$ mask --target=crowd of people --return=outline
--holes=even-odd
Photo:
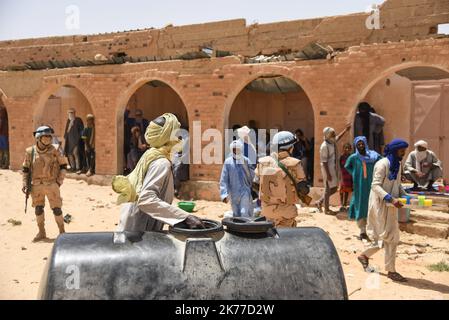
[[[64,143],[63,153],[68,159],[69,165],[68,172],[75,172],[78,174],[86,173],[87,176],[91,176],[95,174],[95,119],[93,115],[89,113],[86,117],[86,126],[81,118],[76,116],[76,111],[73,107],[68,110],[68,117],[64,132],[64,137],[65,145]],[[57,145],[57,149],[61,149],[61,142],[55,139],[53,144]]]
[[[409,144],[401,139],[394,139],[384,147],[383,140],[383,119],[362,103],[359,107],[359,124],[355,124],[354,133],[361,132],[366,134],[356,135],[353,143],[343,145],[343,155],[339,155],[337,144],[353,126],[349,125],[339,134],[331,127],[324,128],[323,141],[320,147],[320,159],[324,188],[323,196],[314,204],[321,210],[323,206],[326,214],[335,215],[334,211],[330,210],[330,197],[340,189],[341,210],[347,210],[349,219],[356,221],[360,231],[360,240],[368,242],[369,246],[358,258],[364,269],[370,272],[369,259],[381,249],[385,249],[385,267],[391,280],[402,282],[407,280],[396,271],[395,262],[396,251],[399,241],[399,225],[396,210],[404,207],[399,198],[407,195],[401,183],[407,178],[414,183],[414,190],[433,191],[433,183],[442,176],[442,163],[424,140],[415,143],[415,151],[410,153],[403,169],[402,162]],[[257,130],[254,121],[243,127],[235,126],[235,137],[229,147],[230,151],[224,162],[220,179],[220,195],[223,202],[230,203],[233,217],[252,219],[257,216],[261,216],[272,222],[276,228],[296,227],[298,213],[297,204],[310,205],[310,172],[314,143],[308,140],[300,129],[295,132],[281,131],[259,142],[251,133]],[[188,134],[180,135],[173,142],[173,136],[182,126],[175,115],[167,113],[149,122],[144,119],[139,109],[134,119],[126,115],[125,125],[130,131],[129,138],[133,142],[126,154],[133,165],[131,173],[125,176],[115,176],[112,183],[113,190],[119,194],[118,204],[123,204],[118,231],[161,231],[164,224],[192,229],[204,228],[203,220],[171,204],[180,187],[176,176],[184,175],[175,172],[185,170],[178,165],[187,162],[181,160],[190,150],[174,149],[182,140],[188,140]],[[47,197],[61,233],[65,230],[61,224],[62,202],[59,191],[67,169],[65,158],[52,144],[53,130],[48,127],[40,127],[35,131],[36,144],[27,149],[23,167],[24,179],[24,192],[31,195],[39,229],[35,242],[45,238],[44,220],[43,216],[45,201]],[[95,158],[94,145],[95,130],[93,117],[88,115],[86,128],[71,108],[65,132],[66,144],[64,149],[72,168],[80,169],[82,162],[79,156],[80,141],[84,141],[85,159]]]
[[[413,185],[412,191],[436,191],[433,184],[442,176],[443,170],[441,162],[425,141],[418,141],[415,145],[415,150],[410,153],[403,168],[401,164],[409,144],[401,139],[395,139],[385,146],[383,130],[385,121],[367,102],[359,103],[354,126],[349,125],[339,134],[332,128],[328,127],[323,130],[324,140],[320,147],[320,159],[324,188],[323,196],[314,203],[321,213],[323,205],[325,214],[337,216],[337,212],[330,209],[330,197],[340,189],[341,212],[347,211],[349,219],[356,221],[360,234],[358,238],[369,243],[369,247],[358,258],[364,269],[370,272],[369,260],[378,250],[385,249],[385,268],[388,273],[388,277],[394,281],[403,282],[408,280],[396,271],[395,263],[396,251],[399,240],[399,227],[397,209],[401,209],[404,205],[399,199],[407,194],[401,183],[408,179]],[[251,128],[246,127],[240,128],[236,127],[238,138],[230,145],[231,155],[225,160],[220,181],[220,190],[222,201],[231,202],[233,217],[251,217],[255,215],[252,191],[254,181],[260,184],[257,204],[261,204],[261,215],[274,222],[276,227],[296,227],[297,210],[295,206],[301,197],[294,185],[301,180],[310,181],[307,163],[311,160],[307,149],[313,149],[301,130],[297,130],[295,134],[283,131],[275,135],[271,143],[278,151],[258,158],[256,168],[251,167],[251,158],[256,152],[248,137]],[[354,131],[354,141],[343,145],[343,154],[339,155],[337,144],[352,127]]]

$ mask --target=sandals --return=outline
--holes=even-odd
[[[325,215],[335,216],[339,213],[332,210],[329,210],[325,212]]]
[[[388,272],[388,278],[394,281],[395,282],[407,282],[408,280],[398,273],[396,272]]]
[[[369,258],[363,255],[362,255],[357,258],[360,263],[362,264],[364,271],[366,271],[369,267]]]
[[[371,241],[367,234],[365,233],[361,233],[359,237],[357,238],[362,241],[363,240],[367,240],[365,241],[371,242]]]
[[[322,212],[322,203],[318,201],[314,203],[316,204],[315,205],[320,213]]]

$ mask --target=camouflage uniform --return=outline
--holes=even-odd
[[[256,170],[256,175],[259,179],[260,183],[260,198],[262,202],[262,210],[261,215],[274,222],[276,227],[296,227],[297,208],[296,206],[300,201],[293,183],[283,170],[279,167],[275,159],[270,156],[260,158]],[[287,169],[295,179],[299,182],[306,178],[302,168],[300,160],[291,157],[287,151],[282,151],[277,154],[274,154]]]
[[[31,171],[31,191],[32,205],[35,209],[36,218],[40,233],[36,236],[35,241],[45,238],[44,217],[45,197],[47,197],[54,215],[60,233],[64,233],[64,223],[62,215],[62,199],[60,195],[60,187],[62,184],[65,176],[67,164],[67,160],[53,145],[49,145],[46,149],[42,151],[35,145],[26,149],[25,159],[23,163],[23,184],[26,188],[28,177]]]

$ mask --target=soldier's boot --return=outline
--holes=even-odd
[[[64,220],[62,213],[62,210],[59,208],[54,208],[53,211],[55,219],[56,222],[59,230],[60,235],[61,234],[65,233]]]
[[[37,242],[46,239],[45,222],[45,216],[43,211],[43,207],[36,207],[36,219],[39,230],[38,234],[37,234],[33,240],[33,242]]]

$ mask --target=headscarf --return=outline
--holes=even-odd
[[[360,136],[355,138],[354,143],[356,153],[360,160],[365,162],[368,163],[375,163],[379,157],[379,155],[376,151],[370,150],[368,144],[367,140],[365,136]],[[361,140],[364,144],[365,146],[366,154],[364,155],[360,154],[359,150],[357,149],[357,145]]]
[[[242,159],[243,155],[244,146],[242,142],[239,140],[235,140],[233,141],[232,141],[229,147],[230,147],[231,155],[232,155],[234,159],[238,160]],[[240,154],[235,155],[233,152],[233,149],[236,148],[239,150],[240,150]]]
[[[422,148],[428,149],[428,143],[425,141],[423,140],[419,140],[421,141],[416,142],[414,146],[415,146],[416,150],[419,147],[424,147]]]
[[[390,163],[389,173],[389,177],[388,177],[390,181],[396,180],[399,172],[400,167],[400,163],[402,159],[397,156],[397,151],[404,148],[408,148],[409,144],[405,141],[401,139],[393,139],[389,144],[385,146],[384,154],[388,159]]]
[[[244,139],[244,138],[249,136],[251,132],[251,129],[246,126],[242,127],[238,129],[237,128],[237,133],[240,139]]]
[[[167,113],[161,116],[165,118],[165,123],[163,127],[152,121],[147,128],[145,134],[145,140],[152,147],[144,153],[134,170],[126,177],[122,176],[117,176],[113,178],[112,187],[114,191],[120,194],[117,201],[117,204],[121,204],[127,202],[133,202],[137,201],[142,188],[143,183],[149,167],[153,161],[163,158],[170,159],[170,155],[173,147],[179,143],[179,139],[176,136],[176,132],[180,128],[180,124],[176,116],[170,113]]]
[[[428,153],[427,148],[428,150],[428,143],[425,141],[423,140],[419,140],[421,141],[416,142],[414,146],[415,146],[416,154],[416,164],[417,168],[416,169],[420,172],[422,172],[421,162],[423,162],[427,157]],[[419,152],[418,147],[422,147],[426,149],[425,151],[420,151]]]
[[[334,129],[330,127],[327,127],[323,130],[324,138],[327,142],[334,143],[335,143],[335,141],[331,141],[330,138],[331,134],[336,132],[335,131]]]

